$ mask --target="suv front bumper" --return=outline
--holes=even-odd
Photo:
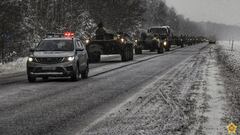
[[[28,62],[27,65],[27,72],[28,76],[35,77],[66,77],[70,76],[76,71],[77,67],[77,66],[75,62],[69,62],[54,64],[44,64],[32,62]]]

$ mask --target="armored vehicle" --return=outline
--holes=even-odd
[[[160,40],[161,44],[162,44],[166,51],[170,51],[171,46],[172,42],[172,35],[173,35],[171,31],[170,26],[153,26],[155,27],[151,27],[148,31],[148,32],[158,36]]]
[[[143,31],[142,31],[140,36],[135,39],[135,54],[142,54],[142,50],[151,50],[149,51],[153,52],[157,50],[157,53],[163,53],[164,51],[163,43],[162,45],[161,42],[159,35],[155,33],[151,33]]]
[[[128,61],[133,60],[133,42],[134,42],[128,34],[120,32],[118,33],[111,33],[107,32],[109,33],[105,33],[101,40],[97,38],[96,37],[96,36],[90,39],[87,39],[86,44],[87,42],[86,46],[88,53],[90,63],[91,62],[100,62],[101,58],[101,55],[120,54],[121,56],[121,60],[124,61]]]

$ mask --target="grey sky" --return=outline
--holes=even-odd
[[[227,24],[238,25],[240,26],[240,0],[166,0],[166,3],[170,6],[175,8],[178,13],[183,15],[191,20],[198,21],[209,21]]]

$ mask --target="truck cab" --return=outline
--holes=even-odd
[[[148,32],[154,35],[158,35],[159,39],[160,39],[161,43],[164,47],[166,51],[170,51],[171,46],[172,42],[172,33],[170,27],[171,26],[154,26],[150,28],[149,28]]]

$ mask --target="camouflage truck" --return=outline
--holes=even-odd
[[[128,34],[124,33],[105,33],[105,34],[102,40],[96,39],[96,36],[90,39],[87,39],[86,44],[86,48],[88,52],[89,60],[89,62],[100,62],[101,58],[101,55],[120,54],[121,56],[121,60],[124,61],[128,61],[133,60],[133,42]]]
[[[135,46],[134,44],[135,50],[135,54],[142,54],[142,50],[150,50],[152,52],[157,51],[157,53],[164,53],[164,48],[162,43],[161,45],[160,36],[156,33],[151,33],[144,31],[142,31],[140,37],[139,35],[136,39],[135,37]]]
[[[181,47],[182,49],[184,46],[184,37],[182,36],[173,36],[172,43],[173,44]]]
[[[166,51],[170,51],[170,50],[172,43],[173,35],[171,31],[170,26],[156,26],[152,27],[147,31],[153,35],[157,35],[159,40],[160,40],[160,44],[164,47]]]

